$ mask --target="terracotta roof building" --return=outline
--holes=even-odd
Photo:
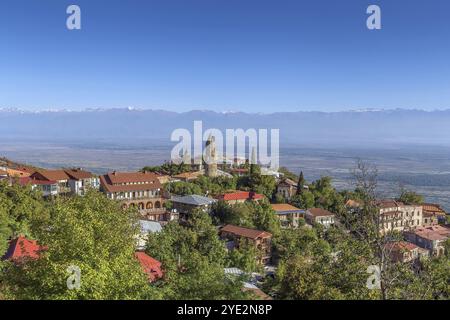
[[[163,193],[162,186],[156,174],[148,172],[114,172],[116,171],[100,176],[100,190],[106,194],[108,198],[115,200],[120,200],[124,209],[131,207],[136,207],[144,218],[155,221],[163,221],[167,220],[167,213],[165,209],[165,198],[163,198]]]
[[[34,240],[30,240],[20,235],[17,239],[11,240],[7,251],[1,260],[10,260],[16,262],[20,262],[25,259],[35,259],[39,258],[39,253],[44,249]]]
[[[424,203],[425,204],[421,204],[423,215],[422,225],[425,226],[429,226],[436,225],[440,223],[445,223],[447,213],[442,209],[440,205],[436,204]]]
[[[254,192],[244,191],[235,191],[237,192],[233,192],[225,193],[223,194],[218,196],[217,199],[221,201],[225,201],[231,204],[242,203],[246,201],[258,201],[264,198],[264,196],[260,194]]]
[[[142,252],[136,252],[135,255],[136,258],[139,262],[143,270],[147,276],[149,280],[149,282],[153,282],[157,280],[162,278],[164,274],[163,273],[161,266],[161,262],[147,255],[146,253]]]
[[[57,181],[57,194],[72,193],[80,196],[84,195],[88,188],[93,188],[97,189],[99,186],[99,180],[91,173],[79,168],[74,169],[46,170],[40,170],[35,172],[31,176],[34,180],[47,181]]]
[[[321,224],[327,228],[335,223],[335,214],[327,210],[320,208],[311,208],[306,211],[306,213],[305,217],[307,222],[311,224],[317,223]]]
[[[271,259],[271,244],[272,234],[265,231],[258,230],[231,225],[227,225],[220,229],[220,234],[221,238],[229,240],[231,244],[230,248],[238,248],[242,243],[249,244],[255,246],[258,250],[260,254],[258,258],[258,262],[265,264],[269,263]]]
[[[442,256],[445,252],[445,248],[444,244],[446,240],[450,238],[450,229],[439,225],[424,227],[420,227],[413,229],[408,230],[404,232],[405,237],[408,241],[413,243],[422,248],[429,250],[431,255],[438,256]]]
[[[49,180],[38,180],[31,177],[22,177],[17,179],[18,184],[23,186],[30,185],[32,189],[37,189],[41,191],[44,197],[56,195],[58,192],[57,193],[58,187],[58,183],[57,181]]]
[[[375,201],[375,206],[378,208],[380,216],[380,232],[384,234],[390,231],[398,231],[400,232],[404,230],[411,229],[422,226],[423,214],[422,207],[417,205],[407,205],[401,202],[393,200],[387,199],[389,200],[379,200]]]
[[[425,258],[429,256],[429,252],[425,249],[421,248],[414,244],[409,242],[403,241],[398,241],[396,242],[391,242],[386,244],[384,248],[385,251],[392,261],[397,262],[410,262],[421,258]]]
[[[280,221],[281,225],[284,226],[289,226],[298,227],[300,218],[304,218],[305,216],[306,210],[298,208],[289,204],[271,204],[271,206]]]

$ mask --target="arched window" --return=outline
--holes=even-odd
[[[139,208],[139,210],[143,210],[145,207],[144,203],[140,202],[138,206]]]
[[[155,204],[155,208],[161,208],[161,204],[160,201],[156,201]]]
[[[153,203],[151,202],[147,202],[146,207],[146,209],[153,209]]]

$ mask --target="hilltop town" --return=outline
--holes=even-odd
[[[328,177],[310,182],[282,167],[277,171],[270,171],[245,159],[235,158],[228,162],[196,164],[167,162],[159,166],[145,167],[136,172],[108,172],[98,176],[81,168],[44,169],[26,166],[2,158],[0,165],[0,253],[2,257],[0,283],[0,298],[9,299],[57,298],[196,299],[448,299],[450,231],[448,215],[439,204],[425,203],[420,195],[405,190],[394,199],[377,199],[374,191],[377,185],[369,169],[360,162],[355,173],[355,189],[337,192]],[[75,289],[66,287],[67,269],[70,265],[77,268],[81,285]]]

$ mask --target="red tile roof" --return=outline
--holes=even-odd
[[[43,180],[60,181],[69,180],[70,178],[67,173],[63,170],[41,170],[32,174],[31,177],[32,177],[39,180]]]
[[[140,172],[127,173],[123,172],[113,172],[105,175],[100,176],[100,182],[102,186],[106,191],[111,192],[123,192],[136,191],[153,190],[163,188],[156,174],[147,172],[144,173]]]
[[[316,217],[327,216],[334,216],[335,214],[327,210],[320,208],[312,208],[307,210],[307,214],[309,212],[312,216]]]
[[[445,227],[438,225],[434,226],[426,227],[419,227],[412,231],[413,233],[422,238],[429,240],[445,240],[449,238],[450,236],[450,228]]]
[[[272,207],[274,211],[278,212],[289,211],[297,211],[302,210],[298,208],[289,204],[271,204]]]
[[[260,194],[253,192],[241,191],[237,191],[239,192],[227,193],[226,193],[217,197],[217,199],[225,201],[238,200],[258,200],[264,198],[264,196]]]
[[[20,236],[15,239],[10,241],[9,247],[6,253],[1,260],[11,260],[16,261],[21,260],[25,258],[29,258],[34,259],[39,258],[39,252],[44,249],[37,244],[36,240],[29,240],[24,237]]]
[[[272,235],[273,234],[264,231],[247,228],[237,226],[228,224],[221,229],[222,232],[226,232],[234,234],[242,237],[254,239],[271,237]]]
[[[147,275],[150,282],[152,282],[163,277],[163,272],[161,268],[161,262],[147,255],[146,253],[142,252],[137,252],[136,251],[135,256],[139,262],[143,270]]]
[[[23,186],[28,185],[48,185],[57,184],[57,181],[49,180],[41,180],[35,179],[31,177],[22,177],[18,178],[18,183]]]
[[[71,179],[76,180],[88,179],[93,177],[93,174],[90,172],[80,169],[65,169],[64,171]]]
[[[424,214],[427,213],[435,215],[445,216],[446,214],[446,212],[439,206],[441,205],[435,204],[425,203],[421,205],[423,209]]]
[[[379,200],[375,201],[375,204],[377,207],[385,209],[386,208],[392,208],[397,207],[404,206],[404,203],[398,201],[387,199],[389,200]]]

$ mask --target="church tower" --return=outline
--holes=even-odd
[[[210,135],[205,145],[206,148],[205,153],[205,175],[208,177],[216,177],[217,175],[217,163],[216,154],[215,137]]]

